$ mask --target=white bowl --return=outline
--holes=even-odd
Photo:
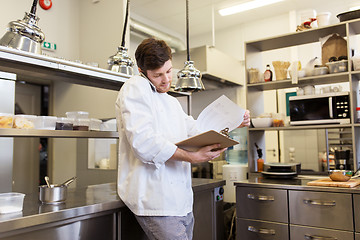
[[[273,119],[271,118],[253,118],[252,121],[253,126],[256,128],[258,128],[271,127],[273,123]]]

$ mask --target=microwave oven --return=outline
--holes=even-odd
[[[290,119],[290,125],[296,125],[319,124],[350,124],[350,104],[349,92],[332,92],[328,93],[319,95],[309,95],[293,96],[289,97]]]

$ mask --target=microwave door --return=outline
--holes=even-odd
[[[319,120],[330,119],[329,105],[329,101],[328,97],[319,97],[321,98],[311,99],[304,99],[294,100],[290,101],[290,120],[293,121],[304,121]]]

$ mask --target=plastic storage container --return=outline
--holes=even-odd
[[[89,129],[90,121],[91,120],[86,118],[82,119],[80,118],[78,119],[74,119],[74,120],[73,130],[84,131],[88,131]]]
[[[0,193],[0,214],[5,214],[10,213],[19,212],[23,210],[23,202],[25,195],[26,194],[20,193],[11,192],[9,193]]]
[[[348,71],[348,60],[343,60],[341,61],[329,62],[325,64],[328,66],[330,74],[331,73],[344,72]]]
[[[100,127],[102,123],[102,121],[98,119],[92,118],[91,117],[90,122],[89,129],[93,131],[100,131]]]
[[[323,75],[328,73],[328,68],[326,67],[315,67],[313,73],[313,75],[317,76],[318,75]]]
[[[51,116],[38,116],[35,121],[35,124],[34,128],[37,129],[55,130],[56,123],[57,121],[57,117]]]
[[[82,119],[86,118],[85,119],[89,117],[89,113],[88,112],[80,111],[75,111],[71,112],[66,112],[66,116],[69,118],[78,119]]]
[[[15,115],[14,118],[13,124],[13,128],[24,129],[33,129],[35,126],[35,122],[37,118],[37,116],[33,115]]]
[[[0,128],[12,128],[13,124],[13,118],[14,118],[13,114],[5,113],[0,113]]]
[[[60,117],[61,118],[57,118],[56,124],[55,126],[55,130],[73,130],[73,127],[74,119],[70,118]]]
[[[100,129],[102,131],[117,131],[116,120],[117,119],[112,119],[110,120],[109,120],[105,122],[102,123]]]

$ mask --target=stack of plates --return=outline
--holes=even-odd
[[[300,163],[264,163],[264,171],[261,173],[265,176],[271,178],[289,178],[296,177],[300,171]]]

